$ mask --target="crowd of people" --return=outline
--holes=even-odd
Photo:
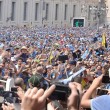
[[[71,28],[64,27],[60,28],[56,27],[57,28],[51,27],[17,27],[13,26],[11,27],[1,27],[0,30],[0,80],[5,80],[6,82],[9,78],[13,78],[14,82],[14,87],[17,87],[17,93],[21,102],[21,110],[41,110],[45,109],[50,110],[61,110],[65,109],[72,110],[110,110],[109,102],[110,98],[109,94],[110,84],[108,83],[102,83],[103,76],[109,76],[110,58],[110,36],[109,29],[104,29],[106,28],[100,29],[98,33],[97,30],[93,28],[87,28],[83,27]],[[66,87],[70,89],[70,93],[65,95],[67,95],[65,102],[57,99],[61,94],[56,97],[50,99],[51,94],[55,91],[58,85]],[[3,110],[15,110],[14,106],[8,102],[2,104]],[[100,95],[102,96],[97,95],[97,91],[99,88],[107,91],[107,95]],[[0,81],[0,87],[3,87],[5,90],[5,85]],[[103,46],[102,44],[103,40],[102,35],[106,38]],[[60,93],[62,90],[60,88]]]

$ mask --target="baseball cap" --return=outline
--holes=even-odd
[[[11,49],[10,48],[6,48],[6,51],[11,51]]]

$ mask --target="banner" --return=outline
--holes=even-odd
[[[106,34],[104,32],[102,35],[102,46],[106,47]]]

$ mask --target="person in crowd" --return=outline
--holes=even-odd
[[[22,58],[24,63],[26,63],[26,61],[29,56],[28,49],[26,46],[23,46],[21,49],[21,51],[18,55],[17,57],[21,57]]]
[[[22,70],[25,68],[25,62],[24,64],[22,58],[19,57],[19,60],[18,58],[16,66],[17,72],[16,74],[19,75],[21,72],[22,74]]]
[[[45,104],[46,106],[46,100],[52,93],[55,89],[55,85],[52,85],[48,90],[44,91],[43,89],[39,89],[39,91],[37,88],[29,89],[25,94],[21,104],[21,109],[23,110],[27,109],[25,110],[41,110],[46,107]],[[68,105],[68,110],[78,110],[80,107],[79,100],[78,100],[80,96],[81,98],[82,93],[81,86],[79,84],[75,83],[70,83],[69,86],[71,90],[71,93],[69,97],[68,98],[67,107]],[[48,110],[55,110],[55,108],[50,104],[47,105],[47,109]],[[79,95],[77,91],[77,90],[79,90]],[[29,107],[27,106],[29,103],[30,105]]]
[[[101,80],[103,74],[109,76],[110,70],[109,71],[110,65],[110,50],[109,52],[110,44],[109,40],[110,38],[109,28],[108,30],[100,29],[99,34],[102,35],[105,31],[106,37],[107,47],[102,44],[102,40],[101,36],[99,36],[94,43],[93,40],[97,33],[95,29],[85,27],[77,28],[79,27],[73,28],[63,28],[65,27],[59,28],[55,28],[46,26],[42,27],[34,26],[36,27],[20,27],[15,26],[11,27],[0,27],[0,79],[7,81],[11,76],[15,81],[15,86],[19,86],[26,91],[25,96],[23,91],[22,95],[21,110],[32,110],[36,109],[37,110],[40,106],[39,110],[46,107],[44,106],[47,102],[46,100],[50,95],[55,87],[49,87],[49,85],[52,81],[58,83],[63,81],[68,83],[64,83],[67,87],[69,83],[69,86],[72,92],[68,98],[67,105],[68,110],[79,110],[80,108],[80,100],[81,102],[82,109],[88,108],[88,107],[94,110],[103,108],[103,104],[108,105],[103,102],[108,95],[98,97],[94,98],[94,93],[98,86],[97,86]],[[83,88],[83,91],[87,91],[80,98],[76,97],[79,95],[76,93],[78,84],[74,83],[77,82],[81,84]],[[47,106],[47,108],[53,110],[57,108],[52,100]],[[109,82],[108,84],[104,84],[99,87],[109,90]],[[60,56],[67,56],[67,59],[59,60]],[[9,104],[3,106],[4,109],[7,109],[8,105],[9,106],[13,107]],[[65,106],[59,101],[55,102],[60,105]],[[31,104],[29,108],[25,108],[27,104]],[[42,90],[44,84],[46,84],[46,88]],[[46,90],[47,88],[49,88],[48,96]],[[109,104],[108,106],[107,110],[109,110]],[[74,82],[71,84],[68,82]],[[73,95],[77,95],[74,98]],[[109,98],[106,99],[109,101]],[[75,103],[78,101],[79,103]],[[36,101],[36,105],[34,105],[35,103]]]
[[[73,71],[76,66],[76,61],[70,61],[68,65],[67,65],[65,70],[67,77],[71,76],[73,73]]]
[[[19,87],[24,90],[24,82],[22,78],[16,78],[14,82],[15,83],[15,87]]]
[[[110,109],[109,102],[110,98],[109,94],[107,95],[98,96],[98,97],[91,99],[92,97],[92,93],[96,91],[96,89],[100,86],[102,79],[103,75],[99,76],[98,78],[94,79],[93,83],[91,85],[87,91],[85,93],[82,98],[81,102],[81,106],[87,108],[91,108],[93,110],[103,110],[104,109],[109,110]]]

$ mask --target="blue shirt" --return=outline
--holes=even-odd
[[[34,51],[33,52],[31,55],[32,58],[34,59],[36,57],[37,53],[38,52]]]
[[[81,57],[82,59],[86,59],[86,58],[89,53],[89,52],[90,51],[86,50]]]
[[[29,76],[24,76],[22,72],[21,74],[20,72],[19,77],[23,79],[25,84],[27,84],[29,79]]]
[[[29,56],[26,54],[24,53],[20,56],[23,60],[23,62],[27,62],[26,61]]]
[[[45,78],[48,78],[48,73],[44,73],[41,75]],[[49,83],[45,80],[44,79],[43,84],[46,84],[48,87]]]
[[[110,95],[104,95],[100,96],[91,100],[91,110],[110,110]]]
[[[72,44],[68,44],[67,46],[70,50],[74,51],[74,48]]]

